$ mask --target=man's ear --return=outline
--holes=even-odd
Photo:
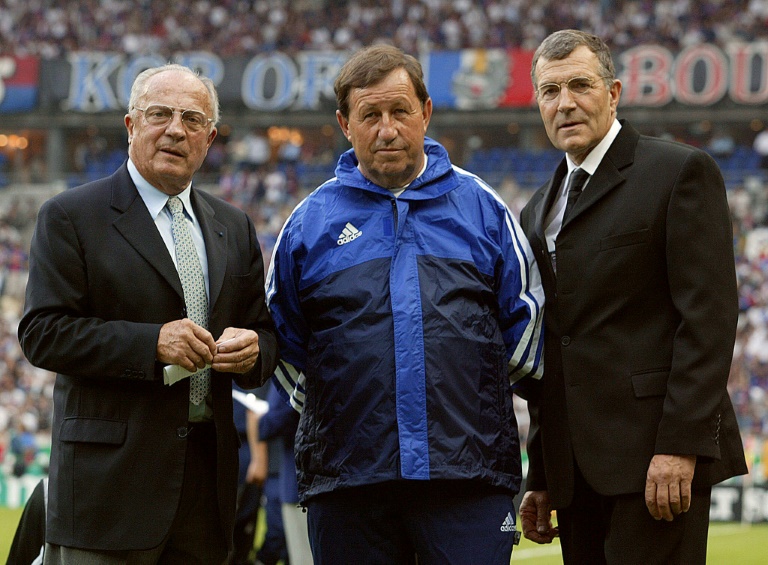
[[[351,138],[349,130],[349,121],[343,116],[339,110],[337,110],[336,115],[337,121],[345,137],[351,142]]]

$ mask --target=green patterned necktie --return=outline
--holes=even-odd
[[[177,196],[169,198],[167,205],[172,214],[172,232],[175,248],[179,276],[182,284],[188,317],[195,323],[202,327],[207,329],[208,323],[208,302],[206,294],[205,280],[197,252],[184,213],[183,203]],[[206,368],[197,371],[191,378],[190,389],[190,402],[198,406],[207,396],[210,386],[210,369]]]

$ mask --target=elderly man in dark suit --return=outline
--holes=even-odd
[[[273,373],[277,355],[273,325],[264,303],[264,266],[253,224],[244,213],[192,186],[192,181],[217,133],[218,99],[212,82],[181,66],[169,65],[143,71],[133,83],[126,120],[130,159],[113,176],[64,192],[42,205],[33,241],[25,309],[18,333],[24,351],[33,364],[58,373],[54,393],[54,415],[45,563],[222,563],[231,544],[237,484],[238,440],[232,417],[232,380],[249,389],[259,385]],[[165,369],[169,369],[182,380],[165,384]]]
[[[705,153],[685,145],[642,136],[625,121],[616,120],[621,88],[607,47],[598,37],[567,29],[548,36],[534,55],[532,74],[538,104],[549,139],[566,154],[550,182],[535,193],[520,216],[540,267],[546,299],[545,373],[540,388],[529,399],[532,421],[527,489],[521,508],[524,534],[535,542],[548,543],[559,532],[550,521],[550,509],[555,508],[565,563],[687,563],[705,563],[711,485],[747,471],[737,425],[726,387],[735,338],[737,299],[730,217],[722,178],[713,160]]]

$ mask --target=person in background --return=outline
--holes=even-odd
[[[703,151],[678,143],[642,136],[626,121],[616,119],[622,84],[616,77],[609,49],[599,37],[572,29],[550,34],[533,55],[532,77],[540,114],[551,143],[566,154],[550,181],[535,193],[521,213],[521,222],[540,267],[547,304],[545,320],[545,374],[528,398],[532,424],[528,442],[529,472],[520,511],[524,535],[537,543],[548,543],[559,533],[564,563],[652,564],[705,563],[712,484],[747,471],[736,420],[726,386],[735,337],[738,310],[731,226],[723,179],[713,159]],[[550,510],[557,509],[558,528],[551,526]]]
[[[240,439],[237,505],[233,535],[233,548],[227,560],[227,565],[251,565],[253,561],[250,556],[254,549],[256,529],[262,500],[263,486],[267,475],[268,451],[266,443],[249,441],[247,420],[250,412],[244,404],[236,399],[233,405],[233,419]],[[264,398],[266,391],[266,384],[252,393],[260,398]],[[246,394],[245,390],[233,383],[233,398],[236,391]]]
[[[46,515],[48,478],[44,477],[38,482],[25,504],[10,547],[7,560],[7,565],[42,565],[44,557],[46,522]]]
[[[45,555],[45,563],[222,563],[231,547],[237,487],[237,439],[232,410],[232,381],[245,388],[258,387],[274,373],[277,353],[273,324],[265,306],[263,260],[253,225],[245,213],[194,187],[193,179],[217,133],[218,97],[211,81],[178,64],[143,70],[133,83],[125,123],[129,142],[128,159],[112,176],[58,194],[41,207],[32,243],[25,309],[17,331],[25,355],[33,365],[56,372]]]
[[[520,451],[510,381],[532,379],[540,371],[542,299],[539,274],[526,238],[497,193],[478,177],[452,165],[444,147],[425,136],[433,111],[419,62],[393,46],[377,45],[357,51],[343,66],[335,83],[338,124],[353,148],[340,156],[335,175],[296,207],[279,235],[268,275],[267,302],[276,324],[282,359],[297,371],[295,379],[283,373],[274,380],[303,409],[295,444],[300,500],[307,508],[312,555],[317,565],[365,561],[369,564],[409,563],[417,556],[419,563],[473,563],[508,565],[516,536],[514,497],[521,485]]]
[[[290,565],[313,565],[308,533],[307,514],[299,503],[298,486],[296,474],[294,443],[300,415],[282,396],[273,382],[268,391],[267,398],[269,409],[259,418],[252,412],[248,412],[256,435],[262,441],[271,441],[270,448],[274,445],[275,449],[270,451],[271,456],[275,452],[280,457],[278,474],[279,498],[281,505],[282,518]],[[286,369],[278,365],[278,372]]]

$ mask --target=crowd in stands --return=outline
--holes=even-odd
[[[62,57],[74,50],[111,51],[132,54],[151,52],[169,56],[178,51],[203,50],[225,57],[256,54],[268,49],[291,53],[300,50],[352,49],[381,40],[391,41],[412,54],[424,49],[456,49],[476,47],[521,47],[533,50],[550,31],[563,28],[589,29],[608,40],[613,48],[622,49],[642,43],[656,43],[675,49],[702,42],[724,44],[732,40],[751,41],[768,38],[768,0],[588,0],[577,2],[546,0],[198,0],[190,2],[153,2],[146,0],[81,0],[77,2],[53,2],[49,0],[1,0],[0,5],[0,54],[35,55],[46,59]]]
[[[384,38],[413,53],[423,49],[455,49],[469,47],[535,47],[543,37],[558,28],[577,27],[597,32],[619,50],[640,43],[656,43],[675,49],[702,41],[721,44],[734,40],[768,39],[768,0],[595,0],[568,3],[551,0],[216,0],[197,0],[190,3],[156,2],[145,0],[82,0],[78,2],[55,2],[51,0],[0,0],[0,54],[33,55],[48,59],[62,57],[72,50],[114,51],[135,54],[147,51],[168,55],[181,50],[206,50],[222,56],[252,55],[271,48],[288,52],[310,49],[351,49]],[[33,368],[24,358],[15,335],[26,279],[28,239],[40,201],[15,199],[0,204],[0,475],[21,472],[20,460],[30,466],[40,461],[36,453],[49,440],[53,374]],[[768,460],[768,166],[764,161],[765,174],[729,187],[742,312],[729,388],[735,403],[750,462]],[[216,140],[202,172],[215,178],[214,190],[253,217],[267,262],[284,220],[303,195],[332,174],[336,155],[305,140],[294,143],[290,135],[276,146],[263,131],[252,131],[225,144]],[[112,151],[96,136],[85,141],[76,154],[78,172],[86,179],[108,173],[124,159],[124,150]],[[511,173],[495,186],[516,214],[528,196]],[[754,463],[752,477],[758,482],[768,482],[768,465]],[[719,137],[711,152],[733,153],[733,140]],[[527,430],[527,415],[523,409],[518,413],[523,438]]]

